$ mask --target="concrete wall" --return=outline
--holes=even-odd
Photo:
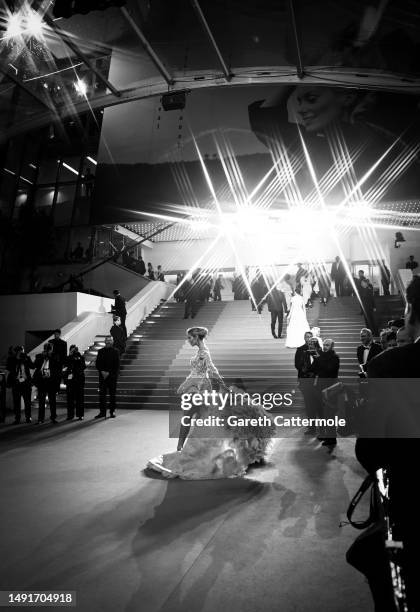
[[[101,313],[102,314],[110,311],[113,300],[81,293],[67,293],[33,294],[0,296],[0,309],[1,313],[0,324],[0,332],[1,342],[0,355],[4,356],[9,346],[19,344],[25,345],[26,334],[36,332],[49,332],[56,328],[63,328],[69,321],[73,320],[85,312]]]
[[[44,332],[42,339],[33,346],[26,347],[33,355],[39,352],[43,343],[55,328],[61,328],[62,338],[68,342],[77,344],[81,350],[85,350],[92,342],[97,334],[108,334],[112,323],[110,311],[115,300],[81,293],[70,293],[35,294],[0,296],[0,310],[2,314],[0,321],[0,332],[2,340],[0,355],[4,358],[10,345],[24,344],[29,331],[35,339],[37,332]],[[147,315],[163,300],[168,298],[174,290],[174,285],[157,281],[149,283],[127,302],[127,315],[126,324],[129,335]]]

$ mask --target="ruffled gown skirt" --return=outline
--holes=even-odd
[[[147,468],[158,472],[165,478],[178,478],[186,480],[201,480],[239,477],[244,475],[251,464],[260,462],[264,457],[271,440],[270,436],[274,435],[275,429],[274,425],[267,428],[265,432],[267,437],[255,436],[250,428],[248,433],[245,427],[238,436],[235,431],[223,430],[227,437],[214,437],[210,438],[194,437],[194,426],[193,426],[182,450],[158,456],[148,461]],[[264,411],[260,407],[256,407],[251,410],[259,417]]]

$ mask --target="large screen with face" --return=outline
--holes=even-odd
[[[181,110],[164,110],[161,98],[155,97],[119,105],[105,110],[98,161],[92,216],[92,223],[123,223],[149,219],[152,214],[184,216],[194,209],[234,208],[240,204],[276,209],[303,203],[309,206],[350,206],[364,201],[378,207],[379,203],[420,197],[420,156],[419,103],[416,96],[400,93],[367,90],[304,83],[291,86],[233,86],[197,89],[186,94],[185,108]]]

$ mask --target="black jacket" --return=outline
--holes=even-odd
[[[120,360],[118,351],[113,347],[104,347],[99,350],[96,360],[96,367],[99,372],[104,371],[109,372],[110,375],[116,377],[118,374],[120,364]]]
[[[331,269],[331,276],[332,280],[339,280],[344,278],[346,274],[345,269],[343,264],[340,260],[337,264],[337,262],[333,262]]]
[[[311,370],[315,376],[319,378],[317,386],[320,388],[325,388],[335,383],[338,376],[340,361],[338,355],[333,351],[324,351],[316,358],[315,358],[311,366]]]
[[[183,288],[184,286],[184,292],[185,298],[187,302],[196,302],[200,297],[201,290],[199,284],[197,280],[192,280],[192,279],[185,282]]]
[[[33,369],[34,366],[29,356],[25,354],[19,360],[15,357],[10,357],[7,361],[6,369],[7,369],[9,373],[7,377],[7,386],[12,387],[19,383],[18,378],[19,373],[21,364],[23,365],[25,376],[28,383],[32,384],[32,379],[30,370]]]
[[[34,368],[35,370],[32,379],[34,385],[38,387],[47,384],[52,383],[58,386],[61,378],[62,370],[62,365],[57,354],[53,352],[48,358],[49,360],[49,364],[50,376],[47,378],[43,377],[42,368],[46,355],[42,353],[37,354],[34,361]]]
[[[368,366],[368,387],[372,384],[378,396],[369,397],[367,409],[370,419],[370,425],[374,424],[376,431],[380,430],[384,431],[384,437],[359,437],[356,442],[356,457],[365,469],[371,473],[380,468],[386,468],[389,482],[390,511],[392,520],[397,526],[398,539],[402,540],[410,574],[411,598],[416,601],[412,609],[420,609],[420,592],[418,586],[418,551],[420,547],[420,532],[415,527],[418,520],[418,505],[414,503],[414,494],[416,478],[416,468],[420,451],[420,426],[419,393],[418,389],[420,376],[420,342],[413,344],[388,350],[371,360]],[[403,431],[406,437],[389,437],[390,433],[395,435],[395,431]],[[381,390],[381,379],[388,379],[384,384]],[[417,437],[408,437],[407,433]]]
[[[371,360],[382,352],[382,346],[375,342],[372,342],[368,355],[366,363],[369,363]],[[362,344],[357,347],[357,358],[359,363],[362,364],[364,363],[363,357],[365,348],[366,347]]]
[[[49,342],[53,348],[53,353],[58,356],[58,358],[61,364],[64,364],[65,360],[67,356],[67,342],[61,339],[62,338],[55,339],[55,338],[51,340],[49,340]]]
[[[126,302],[124,298],[120,295],[115,296],[115,303],[113,308],[113,312],[117,315],[120,316],[124,316],[127,314],[126,307]]]
[[[273,288],[269,295],[267,297],[267,304],[269,312],[276,311],[280,312],[284,310],[287,311],[287,305],[285,297],[283,292],[277,288]]]
[[[124,352],[126,347],[126,336],[124,331],[122,327],[114,324],[110,329],[110,334],[114,341],[114,348],[120,352]]]
[[[64,378],[66,383],[83,383],[85,380],[85,376],[84,372],[86,365],[84,357],[79,354],[74,355],[70,355],[65,359],[64,367],[67,368],[64,372]]]
[[[314,376],[311,370],[311,362],[308,345],[305,342],[305,344],[297,348],[295,355],[295,367],[298,372],[298,378],[309,378]]]

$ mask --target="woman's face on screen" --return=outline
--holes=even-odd
[[[296,111],[300,122],[305,127],[308,132],[312,132],[323,129],[333,122],[339,120],[342,116],[348,99],[346,94],[341,91],[326,87],[308,86],[298,86],[295,91]]]

